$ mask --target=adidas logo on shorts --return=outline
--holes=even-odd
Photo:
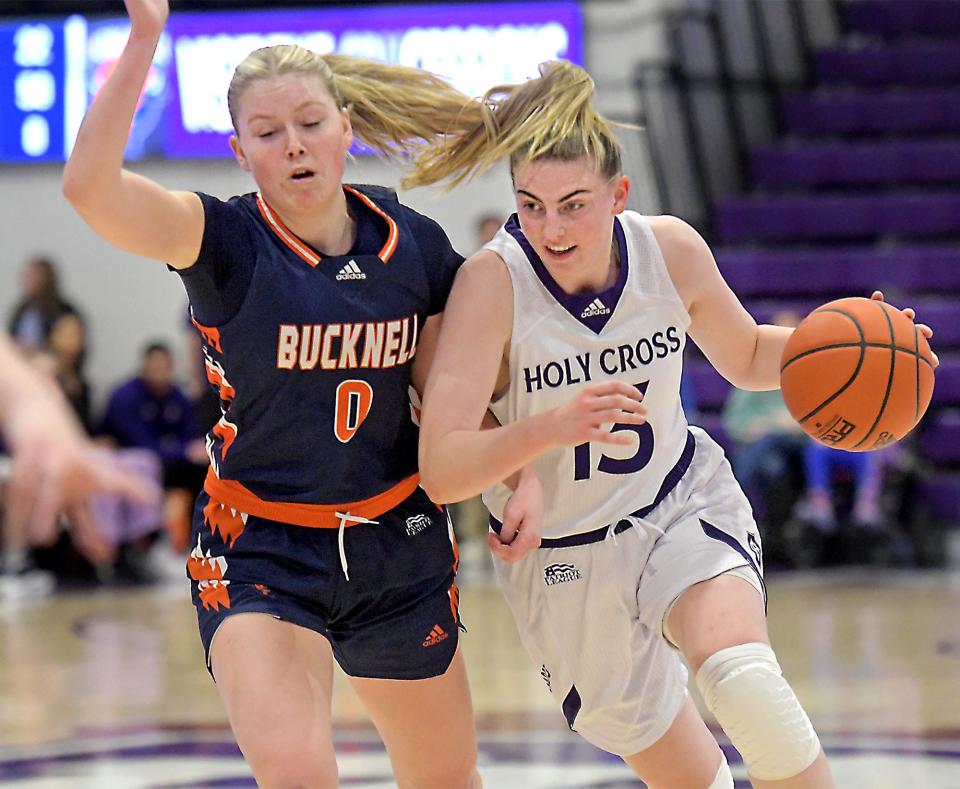
[[[449,634],[447,633],[437,624],[433,626],[431,631],[421,645],[427,647],[433,646],[447,639]]]
[[[358,280],[367,278],[366,274],[361,270],[355,260],[350,260],[346,265],[342,267],[336,276],[336,280],[340,281],[345,280]]]
[[[599,298],[595,298],[584,310],[581,314],[580,318],[586,318],[599,316],[609,314],[611,310],[605,306]]]
[[[547,566],[544,570],[544,580],[546,585],[549,586],[582,579],[582,574],[574,565],[566,563],[556,563]]]

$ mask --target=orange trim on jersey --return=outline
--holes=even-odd
[[[414,474],[387,490],[373,497],[356,502],[337,504],[305,504],[263,500],[240,483],[232,480],[221,480],[209,469],[203,488],[212,498],[238,511],[259,517],[289,524],[314,528],[339,528],[342,520],[336,516],[336,512],[373,519],[398,505],[412,494],[419,484],[420,474]],[[347,520],[346,527],[355,525]]]
[[[399,233],[396,222],[367,196],[350,186],[344,185],[344,190],[349,192],[358,198],[373,211],[380,216],[387,222],[389,230],[388,239],[378,254],[383,263],[386,264],[396,249],[398,243]]]
[[[210,327],[200,324],[193,316],[191,311],[190,320],[200,333],[203,340],[217,351],[222,353],[222,348],[220,344],[220,334],[218,329],[214,327]]]
[[[284,224],[280,218],[270,207],[260,193],[257,193],[257,204],[261,214],[268,225],[281,240],[299,257],[313,267],[317,266],[321,259],[310,247],[303,242]]]
[[[323,260],[314,250],[287,227],[276,213],[269,205],[260,193],[256,193],[257,205],[262,216],[268,225],[281,240],[299,257],[314,268]],[[352,187],[343,184],[344,190],[354,195],[370,209],[387,222],[388,228],[388,239],[377,255],[385,265],[396,249],[398,243],[399,231],[395,221],[368,197]]]

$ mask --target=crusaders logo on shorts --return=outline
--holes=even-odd
[[[425,515],[419,514],[406,519],[406,531],[409,536],[415,536],[430,526],[430,519]]]
[[[582,574],[573,564],[563,563],[556,563],[547,566],[544,570],[544,578],[545,584],[549,586],[582,579]]]

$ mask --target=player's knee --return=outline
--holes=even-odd
[[[275,789],[305,789],[312,787],[327,789],[335,789],[338,785],[338,772],[336,759],[331,747],[328,752],[310,747],[284,748],[272,748],[265,745],[254,749],[244,751],[244,755],[253,773],[258,785]]]
[[[411,769],[405,770],[401,768],[394,769],[398,789],[432,789],[436,787],[449,787],[449,789],[480,789],[482,784],[476,768],[477,758],[476,750],[469,753],[449,754],[447,758],[424,760]]]
[[[747,643],[718,651],[704,662],[697,674],[697,684],[705,702],[743,758],[749,774],[756,779],[774,781],[795,777],[812,764],[820,753],[820,743],[806,714],[792,689],[784,679],[772,649],[764,643]]]

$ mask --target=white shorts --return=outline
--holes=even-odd
[[[678,652],[663,635],[664,619],[675,600],[691,585],[734,570],[764,594],[760,537],[750,507],[720,447],[701,430],[692,428],[696,443],[689,468],[672,491],[642,519],[627,516],[633,526],[615,534],[611,527],[600,541],[578,546],[541,548],[514,565],[495,562],[502,588],[517,622],[522,641],[560,705],[570,728],[598,747],[624,757],[645,750],[665,734],[686,699],[687,671]],[[603,524],[589,524],[585,533]]]

